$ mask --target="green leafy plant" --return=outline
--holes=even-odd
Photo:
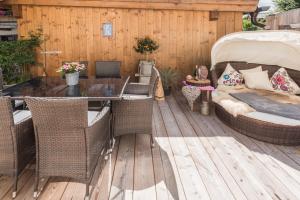
[[[3,79],[6,84],[12,84],[20,82],[28,79],[29,75],[28,71],[30,66],[37,64],[36,57],[36,48],[39,47],[42,41],[41,38],[42,31],[38,30],[37,32],[29,32],[29,39],[22,39],[15,41],[0,41],[0,66],[3,71]]]
[[[169,67],[170,68],[164,68],[159,70],[160,74],[160,76],[164,90],[166,91],[168,90],[174,85],[178,82],[179,75],[177,71]]]
[[[251,20],[246,18],[247,19],[243,19],[243,30],[246,31],[255,31],[259,29],[258,27],[252,24]]]
[[[278,10],[282,12],[298,8],[300,8],[300,0],[272,0],[274,1],[276,5]]]
[[[136,46],[132,47],[134,48],[136,52],[141,54],[146,55],[148,61],[148,55],[151,54],[159,48],[159,46],[156,41],[152,40],[151,38],[147,36],[148,37],[142,38],[137,38],[137,42]]]

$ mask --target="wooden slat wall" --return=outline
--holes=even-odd
[[[160,49],[151,57],[157,61],[157,67],[170,67],[178,69],[184,74],[190,74],[196,64],[204,64],[208,65],[210,61],[210,50],[217,38],[229,33],[242,30],[242,12],[220,12],[220,16],[218,21],[209,21],[209,12],[205,11],[156,10],[130,9],[119,9],[67,7],[41,6],[28,6],[22,5],[23,16],[19,21],[19,37],[26,37],[29,31],[33,31],[39,28],[43,28],[44,36],[46,40],[39,51],[61,51],[63,54],[55,55],[47,55],[46,58],[48,75],[53,76],[57,76],[56,70],[64,60],[70,60],[74,61],[83,60],[89,60],[89,75],[94,75],[94,62],[97,60],[118,60],[122,61],[122,74],[128,74],[133,75],[137,70],[138,60],[144,58],[135,52],[133,48],[135,44],[135,38],[140,37],[149,36],[157,41],[160,45]],[[102,37],[101,27],[104,22],[112,22],[114,33],[112,38]],[[44,57],[40,53],[38,57],[39,62],[44,63]],[[36,73],[42,74],[41,69],[33,70]]]

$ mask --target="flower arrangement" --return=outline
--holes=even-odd
[[[144,54],[148,59],[148,55],[151,54],[159,48],[159,45],[153,40],[149,37],[147,36],[144,38],[137,38],[137,45],[133,47],[137,53]]]
[[[59,72],[63,74],[69,74],[78,72],[83,71],[87,68],[86,67],[84,64],[80,64],[79,62],[72,62],[68,63],[62,64],[64,65],[60,67],[57,72]]]

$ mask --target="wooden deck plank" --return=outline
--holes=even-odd
[[[117,159],[113,178],[110,195],[109,199],[117,200],[120,199],[132,199],[133,194],[134,174],[133,176],[134,170],[134,157],[135,141],[135,137],[136,136],[132,135],[121,136],[119,146]]]
[[[149,135],[145,135],[137,134],[136,137],[135,153],[134,176],[134,184],[133,199],[138,200],[147,199],[151,200],[155,200],[156,198],[156,193],[153,168],[152,154]]]
[[[208,146],[211,145],[214,150],[230,172],[232,176],[245,194],[248,199],[272,199],[270,195],[258,181],[253,177],[251,173],[250,173],[240,165],[240,158],[237,158],[235,155],[228,151],[229,146],[224,146],[219,140],[226,140],[227,137],[225,136],[218,135],[218,132],[215,132],[214,127],[209,124],[205,123],[205,119],[210,117],[203,117],[198,113],[194,113],[190,111],[186,104],[181,95],[175,97],[182,100],[177,101],[179,105],[184,105],[186,110],[191,114],[192,118],[191,120],[195,120],[196,125],[203,131],[197,132],[204,135],[199,135],[199,137],[207,137],[209,144],[205,144]],[[235,150],[239,152],[239,149]]]
[[[168,195],[169,199],[173,199],[177,200],[178,199],[183,200],[188,198],[184,195],[186,195],[184,192],[182,182],[179,175],[179,171],[175,162],[174,154],[173,154],[169,140],[167,135],[166,130],[157,102],[155,102],[154,105],[154,118],[156,134],[156,142],[159,147],[160,147],[160,151],[165,177],[166,182],[164,183],[166,184],[169,196]]]
[[[297,197],[292,194],[285,185],[282,185],[276,176],[273,175],[270,171],[270,169],[266,168],[262,163],[255,159],[253,153],[242,144],[230,136],[232,136],[228,132],[224,132],[224,130],[215,123],[211,123],[212,121],[209,122],[207,117],[198,116],[201,121],[205,121],[216,137],[218,136],[223,138],[218,140],[219,144],[218,146],[223,146],[228,154],[233,155],[239,163],[239,167],[243,169],[252,182],[252,184],[260,187],[262,191],[266,192],[268,196],[269,195],[274,199],[278,198],[283,199],[297,199]]]
[[[190,151],[194,161],[202,178],[211,198],[218,200],[221,196],[226,199],[234,199],[234,197],[215,166],[210,157],[201,143],[198,139],[197,135],[184,114],[180,109],[175,101],[175,100],[172,96],[167,98],[167,101],[170,106],[178,125],[181,130],[182,135]]]
[[[156,143],[154,147],[152,148],[153,164],[154,178],[155,182],[156,194],[156,199],[164,199],[168,200],[169,199],[174,199],[170,197],[172,196],[169,192],[167,188],[167,179],[166,179],[164,167],[161,154],[161,150],[160,146]],[[156,129],[155,122],[155,121],[153,118],[152,125],[153,129],[152,132],[154,138],[157,138],[158,136]]]
[[[95,188],[91,197],[91,199],[100,200],[107,200],[109,197],[111,187],[112,183],[113,174],[114,174],[115,167],[117,156],[119,145],[119,139],[117,139],[115,143],[115,146],[113,152],[108,157],[108,159],[103,168],[100,166],[100,175],[96,181],[95,179]],[[97,179],[97,177],[95,177],[96,179]]]
[[[193,199],[210,199],[208,193],[201,177],[198,171],[190,153],[183,139],[180,131],[177,125],[176,121],[169,108],[166,102],[160,102],[159,105],[166,129],[174,156],[176,164],[178,168],[184,191],[187,197]]]
[[[300,171],[297,172],[299,173],[294,173],[293,176],[286,171],[282,168],[278,164],[275,160],[271,159],[271,156],[269,155],[258,146],[257,145],[258,141],[254,139],[250,139],[250,138],[244,135],[240,134],[223,124],[219,119],[213,118],[213,120],[215,123],[226,131],[226,133],[234,138],[242,144],[248,149],[252,151],[250,152],[254,155],[253,159],[256,159],[261,162],[261,166],[262,165],[270,172],[271,176],[275,177],[280,181],[281,185],[286,187],[288,192],[289,192],[293,193],[295,197],[300,196],[300,186],[299,182],[294,179],[293,177],[295,177],[299,180],[299,175]],[[247,153],[243,152],[244,155],[248,155],[250,159],[252,155]],[[275,145],[271,145],[275,148],[276,148]],[[264,149],[267,150],[266,146]]]

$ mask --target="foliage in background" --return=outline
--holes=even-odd
[[[243,20],[243,31],[255,31],[259,29],[257,26],[253,25],[250,19],[246,18],[244,19]]]
[[[274,1],[276,5],[278,10],[282,12],[298,8],[300,8],[300,0],[272,0]]]
[[[4,81],[6,84],[10,84],[17,83],[24,80],[24,79],[28,78],[28,74],[25,73],[28,71],[29,66],[37,64],[36,59],[36,48],[40,46],[41,42],[41,36],[42,32],[43,31],[39,30],[34,33],[30,31],[28,39],[22,39],[15,41],[0,41],[0,67],[2,68]]]
[[[178,72],[175,70],[171,68],[163,68],[159,70],[160,74],[160,76],[162,83],[164,89],[167,89],[171,87],[171,86],[176,84],[178,80],[179,76]]]
[[[156,41],[152,40],[150,37],[147,37],[143,38],[137,38],[137,44],[134,48],[137,53],[144,54],[151,54],[159,48],[159,46]]]

